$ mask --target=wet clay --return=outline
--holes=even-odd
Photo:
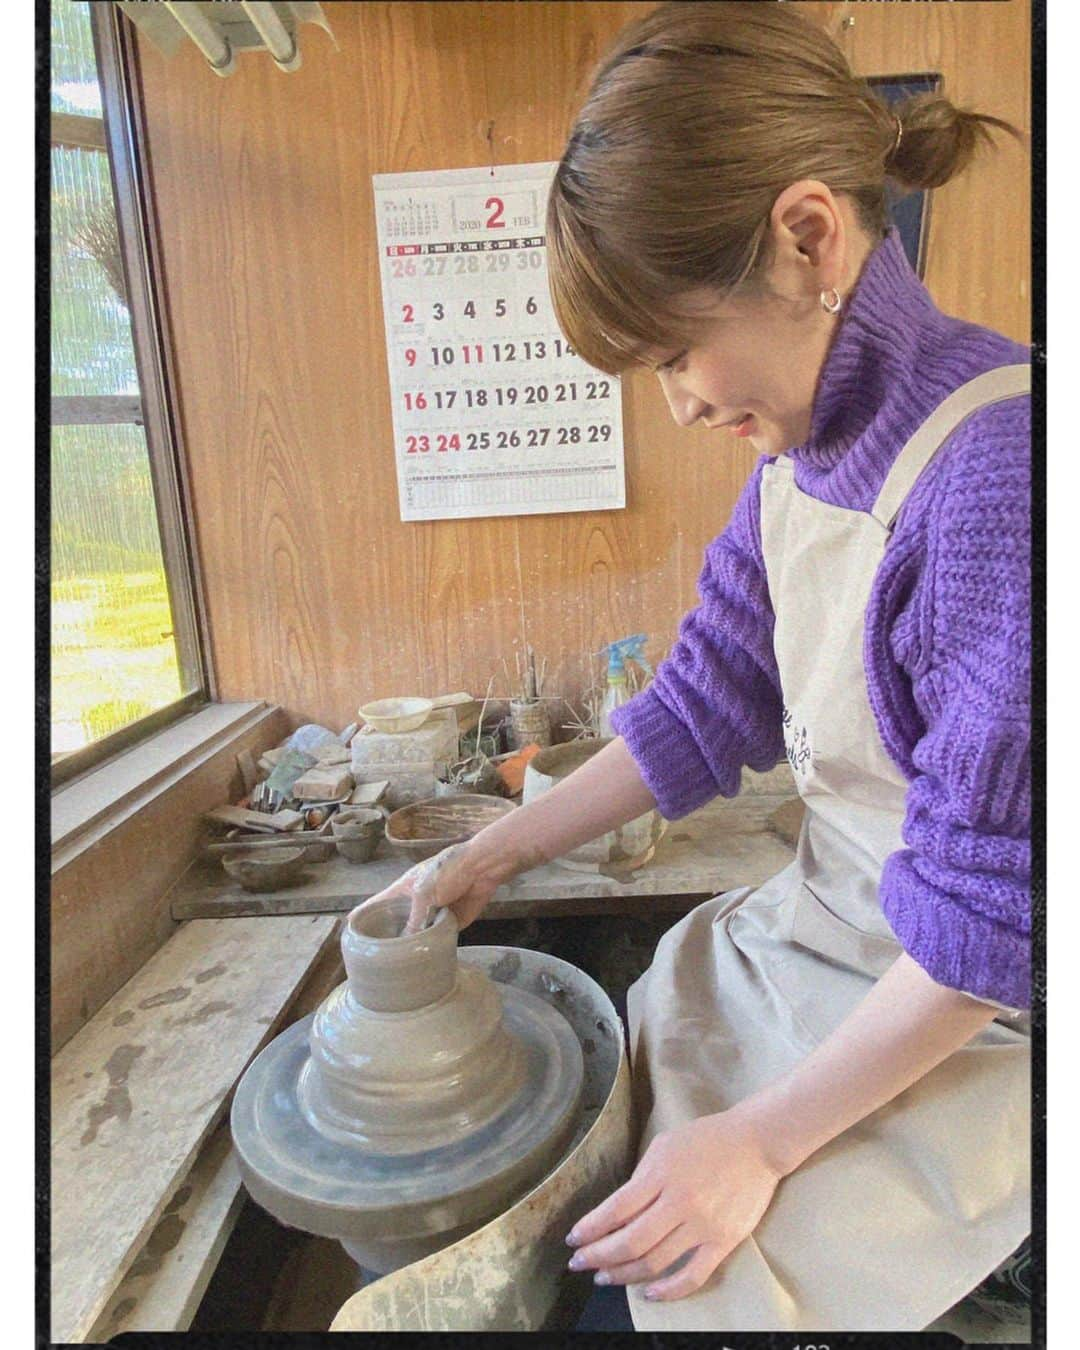
[[[364,1243],[365,1259],[378,1267],[380,1244],[391,1269],[403,1250],[431,1249],[499,1212],[538,1180],[565,1149],[577,1126],[584,1075],[582,1050],[573,1028],[557,1009],[528,991],[494,983],[486,971],[458,961],[456,919],[446,908],[420,933],[405,933],[410,901],[401,897],[353,911],[344,927],[341,946],[348,980],[332,992],[315,1013],[287,1029],[257,1057],[238,1086],[230,1118],[242,1175],[251,1195],[282,1222],[351,1244]]]
[[[329,996],[316,1014],[310,1035],[311,1061],[298,1086],[300,1107],[317,1130],[331,1138],[360,1137],[377,1152],[399,1154],[438,1148],[457,1136],[475,1131],[503,1111],[525,1082],[524,1051],[503,1026],[501,997],[494,983],[479,971],[459,970],[456,950],[457,928],[451,913],[442,909],[432,926],[409,936],[402,932],[404,916],[396,910],[354,911],[345,925],[342,947],[348,981]]]

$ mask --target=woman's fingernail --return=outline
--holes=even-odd
[[[657,1301],[657,1294],[655,1290],[647,1288],[644,1292],[643,1296],[646,1300],[653,1301]]]
[[[608,1272],[601,1270],[594,1275],[594,1285],[609,1285],[611,1282],[611,1277]]]
[[[575,1253],[570,1259],[568,1263],[568,1269],[572,1271],[579,1271],[583,1269],[585,1265],[585,1261],[581,1253]]]
[[[566,1244],[572,1247],[577,1246],[580,1240],[576,1232],[576,1230],[572,1229],[565,1239]]]

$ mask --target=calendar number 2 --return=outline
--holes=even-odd
[[[492,196],[485,203],[485,210],[492,210],[492,214],[488,219],[486,223],[487,228],[505,227],[505,221],[501,218],[502,214],[505,209],[505,204],[500,198]]]

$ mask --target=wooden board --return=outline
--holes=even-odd
[[[239,1213],[244,1197],[239,1169],[227,1121],[210,1138],[182,1185],[175,1191],[149,1237],[90,1332],[88,1340],[96,1344],[127,1331],[182,1331],[188,1328]]]
[[[52,1060],[52,1339],[59,1342],[85,1339],[153,1230],[223,1112],[226,1099],[246,1065],[275,1032],[294,993],[336,933],[336,920],[322,915],[261,920],[200,920],[185,924]]]
[[[788,797],[761,793],[744,795],[732,801],[719,799],[669,827],[649,865],[632,873],[591,874],[574,871],[554,863],[528,871],[500,888],[484,915],[489,918],[561,913],[572,914],[610,912],[610,898],[714,894],[743,885],[758,885],[791,862],[801,803]],[[330,862],[306,866],[304,884],[272,893],[254,894],[243,891],[217,864],[201,860],[193,866],[170,895],[173,917],[323,913],[347,911],[392,883],[407,870],[408,863],[393,856],[384,840],[372,862],[354,865],[336,855]]]

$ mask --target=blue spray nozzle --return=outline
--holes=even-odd
[[[623,673],[625,660],[633,660],[650,676],[654,673],[644,656],[644,648],[647,638],[647,634],[637,634],[606,644],[602,650],[608,654],[608,677]]]

